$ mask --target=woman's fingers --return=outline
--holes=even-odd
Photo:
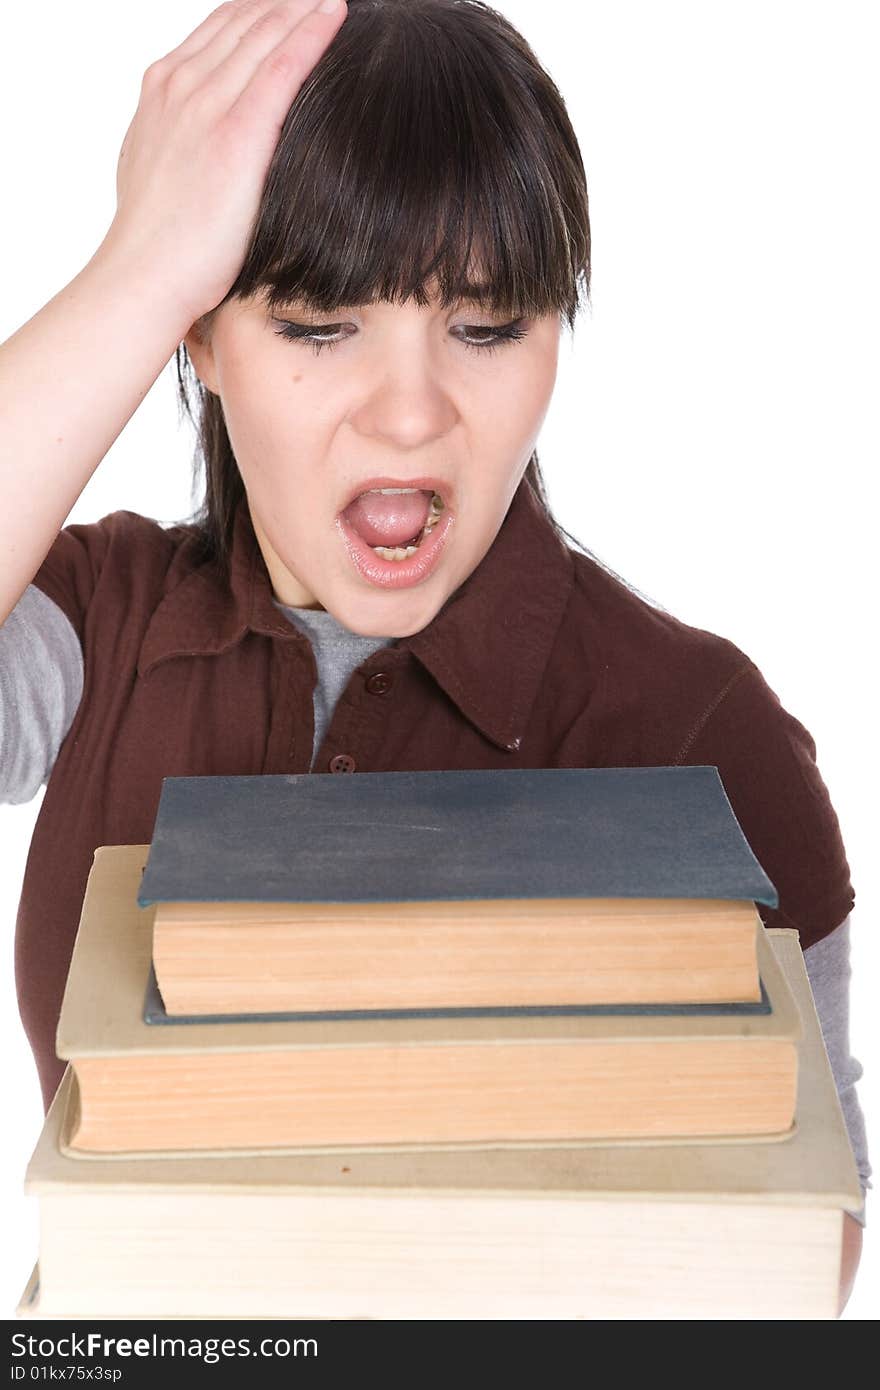
[[[175,277],[183,303],[192,307],[192,322],[223,299],[241,267],[283,121],[302,84],[333,39],[348,13],[344,1],[333,13],[322,12],[319,0],[235,0],[211,14],[178,49],[146,70],[138,108],[124,138],[117,169],[117,214],[105,240],[116,259],[153,260],[166,278]]]
[[[234,107],[252,81],[265,67],[268,82],[272,71],[278,72],[278,55],[295,57],[295,64],[289,69],[294,79],[299,76],[298,87],[328,45],[345,16],[345,6],[340,5],[334,14],[323,14],[318,8],[319,0],[284,0],[271,6],[231,43],[225,44],[225,54],[203,78],[202,91],[220,108]],[[214,53],[221,54],[225,35],[218,35],[198,60],[207,63]]]
[[[250,44],[266,31],[276,42],[318,4],[320,0],[232,0],[206,22],[204,27],[218,15],[221,21],[207,27],[201,41],[183,52],[198,34],[198,29],[175,54],[173,64],[163,59],[165,81],[173,80],[174,90],[182,96],[198,89],[211,79],[227,57],[245,40]]]
[[[251,29],[215,72],[209,86],[221,102],[236,94],[229,114],[238,122],[249,123],[263,119],[272,112],[279,132],[292,100],[291,89],[298,91],[309,72],[313,69],[339,29],[346,14],[346,5],[342,3],[331,13],[326,13],[312,5],[294,26],[286,31],[269,23],[269,16],[257,34]]]

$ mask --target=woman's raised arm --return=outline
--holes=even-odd
[[[81,492],[194,321],[224,299],[243,262],[268,170],[288,110],[303,82],[334,37],[347,11],[342,0],[327,12],[328,0],[233,0],[211,13],[178,48],[151,65],[144,74],[138,107],[123,141],[117,169],[117,211],[102,244],[80,273],[0,347],[0,624],[5,620],[36,573]]]

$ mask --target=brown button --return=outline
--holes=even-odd
[[[378,672],[371,675],[366,682],[366,688],[369,693],[381,695],[386,693],[393,687],[394,679],[391,674],[383,672]]]
[[[343,754],[334,756],[330,761],[329,766],[330,773],[348,773],[356,771],[356,761],[351,755]]]

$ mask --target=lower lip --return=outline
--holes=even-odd
[[[364,539],[355,533],[340,514],[337,518],[336,524],[342,536],[351,560],[362,577],[372,584],[382,588],[395,589],[411,587],[425,580],[436,568],[453,523],[453,515],[446,511],[413,555],[406,560],[390,561],[378,555]]]

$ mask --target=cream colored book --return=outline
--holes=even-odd
[[[795,931],[770,929],[767,939],[794,993],[804,1027],[799,1050],[796,1132],[783,1143],[654,1144],[287,1155],[79,1160],[61,1154],[58,1139],[74,1076],[68,1069],[26,1173],[26,1191],[39,1199],[41,1215],[39,1277],[20,1313],[37,1317],[303,1317],[414,1319],[833,1319],[836,1315],[844,1210],[861,1207],[861,1190]]]
[[[84,1153],[384,1145],[554,1143],[615,1139],[754,1135],[779,1139],[793,1127],[796,1090],[798,1011],[761,926],[757,938],[758,961],[771,1012],[724,1012],[725,1006],[667,1012],[531,1011],[460,1016],[389,1016],[155,1025],[144,1022],[143,1009],[150,971],[153,909],[136,906],[144,846],[109,846],[95,850],[57,1030],[56,1053],[71,1062],[78,1081],[79,1107],[69,1147]]]

